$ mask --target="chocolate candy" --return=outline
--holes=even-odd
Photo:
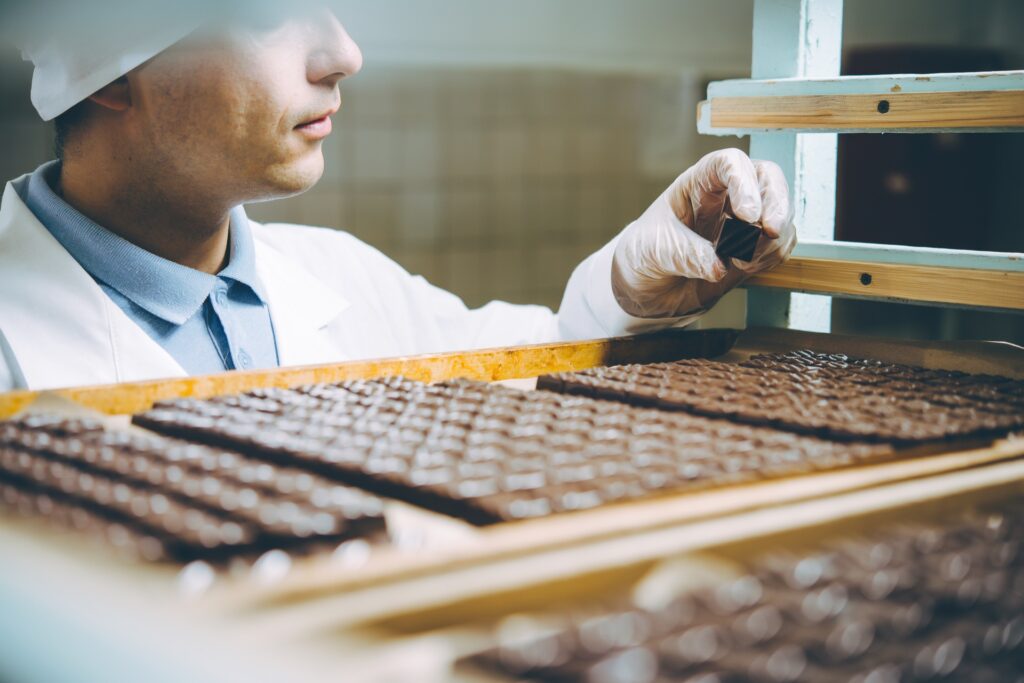
[[[217,560],[279,548],[337,542],[383,530],[382,503],[378,498],[307,473],[245,458],[239,454],[159,437],[104,430],[100,422],[35,415],[0,424],[0,477],[5,506],[27,513],[44,514],[57,522],[107,538],[126,551],[147,559],[186,561],[197,559]]]
[[[461,380],[430,385],[399,378],[312,386],[291,390],[264,390],[206,401],[182,400],[165,402],[134,418],[135,423],[155,431],[244,452],[249,456],[308,471],[479,524],[546,516],[555,513],[586,509],[668,490],[692,489],[843,466],[889,456],[889,447],[834,442],[694,416],[631,408],[614,403],[545,392],[524,392],[499,386]]]
[[[1008,560],[1002,545],[1024,543],[1024,505],[1011,501],[994,509],[970,511],[933,525],[905,525],[866,537],[839,539],[806,552],[755,557],[741,576],[712,587],[678,595],[660,609],[642,609],[626,601],[577,607],[575,613],[528,617],[516,614],[495,630],[496,647],[469,658],[466,664],[506,680],[567,681],[807,681],[875,683],[913,681],[1018,681],[1024,660],[1024,557]],[[987,591],[964,590],[964,586],[987,586]],[[961,588],[955,591],[944,579],[955,581]]]
[[[696,359],[646,365],[626,365],[544,376],[538,380],[538,388],[624,402],[628,404],[725,418],[736,422],[767,426],[834,439],[875,441],[906,445],[957,438],[997,435],[1024,428],[1024,382],[998,377],[930,370],[861,359],[851,359],[843,355],[799,351],[783,354],[758,356],[739,364]]]
[[[723,225],[721,233],[716,243],[716,254],[724,261],[730,258],[734,258],[748,262],[752,260],[762,231],[759,227],[735,218],[727,218]]]

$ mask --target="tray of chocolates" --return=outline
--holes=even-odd
[[[465,658],[462,669],[490,673],[489,680],[627,683],[825,682],[896,683],[915,681],[1019,682],[1024,667],[1024,505],[1019,498],[925,521],[904,521],[864,533],[839,535],[800,549],[775,548],[745,561],[725,577],[698,587],[660,593],[656,600],[635,590],[632,597],[584,603],[551,613],[507,616],[490,632],[493,646]],[[661,579],[688,566],[667,564]]]
[[[631,405],[697,414],[831,439],[882,442],[905,445],[979,437],[1001,436],[1024,428],[1024,381],[995,376],[914,367],[874,360],[802,350],[778,354],[761,354],[739,363],[694,359],[666,363],[622,365],[540,376],[537,386],[545,390],[618,401]]]
[[[658,493],[711,487],[824,470],[876,461],[893,455],[887,445],[835,441],[705,417],[630,407],[612,402],[542,391],[525,391],[461,379],[430,385],[398,378],[258,391],[204,401],[186,399],[163,402],[133,418],[136,425],[175,437],[243,453],[248,457],[302,470],[481,525],[546,516],[650,496]]]
[[[336,546],[348,539],[377,537],[385,533],[382,501],[373,495],[302,470],[287,468],[237,453],[153,435],[106,429],[100,420],[40,415],[30,415],[0,424],[0,507],[25,515],[45,517],[50,522],[99,538],[126,554],[146,560],[187,563],[196,560],[223,562],[236,558],[254,558],[275,548],[303,553]]]

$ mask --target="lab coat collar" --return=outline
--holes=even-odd
[[[17,365],[15,376],[30,389],[44,389],[186,375],[180,365],[107,297],[91,277],[38,220],[8,182],[0,202],[0,328]]]
[[[48,232],[8,183],[0,201],[0,329],[17,363],[20,378],[29,388],[40,389],[177,377],[187,374],[175,360],[112,302],[92,278]],[[276,335],[281,365],[305,365],[344,361],[324,330],[350,303],[288,256],[259,239],[259,231],[269,229],[252,222],[257,271],[265,290]]]
[[[342,361],[338,349],[320,332],[351,305],[348,301],[292,259],[258,237],[259,231],[273,229],[253,223],[255,240],[257,273],[265,289],[278,347],[279,360],[282,366],[306,365]]]

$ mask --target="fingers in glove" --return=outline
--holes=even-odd
[[[680,221],[669,219],[670,232],[662,234],[665,239],[652,239],[648,236],[651,253],[650,265],[645,269],[652,272],[660,270],[662,275],[678,277],[694,278],[714,282],[719,280],[726,274],[727,268],[715,251],[714,245],[708,240],[692,231]],[[655,267],[653,263],[658,263],[660,267]]]
[[[748,274],[761,272],[772,268],[786,260],[795,246],[797,241],[795,229],[790,219],[784,226],[779,237],[775,238],[769,238],[766,233],[762,235],[755,250],[753,261],[745,262],[735,259],[731,259],[731,266]]]
[[[778,237],[791,220],[788,192],[788,184],[784,174],[778,165],[769,161],[757,160],[753,162],[756,172],[762,204],[760,222],[766,236],[773,239]]]
[[[737,149],[726,149],[706,155],[698,164],[699,168],[707,159],[708,165],[705,178],[706,187],[716,190],[724,188],[727,193],[732,212],[735,217],[750,223],[760,221],[762,214],[762,201],[761,188],[756,167],[747,155]]]
[[[678,219],[702,237],[714,239],[721,224],[723,211],[730,205],[733,215],[749,222],[756,222],[761,216],[761,195],[756,170],[748,157],[739,149],[725,149],[707,154],[680,176],[667,192],[669,203]]]

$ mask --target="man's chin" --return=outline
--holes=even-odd
[[[293,196],[302,193],[312,188],[322,177],[324,170],[323,158],[318,154],[316,160],[309,160],[284,166],[274,166],[267,175],[267,184],[272,196],[266,199]]]

